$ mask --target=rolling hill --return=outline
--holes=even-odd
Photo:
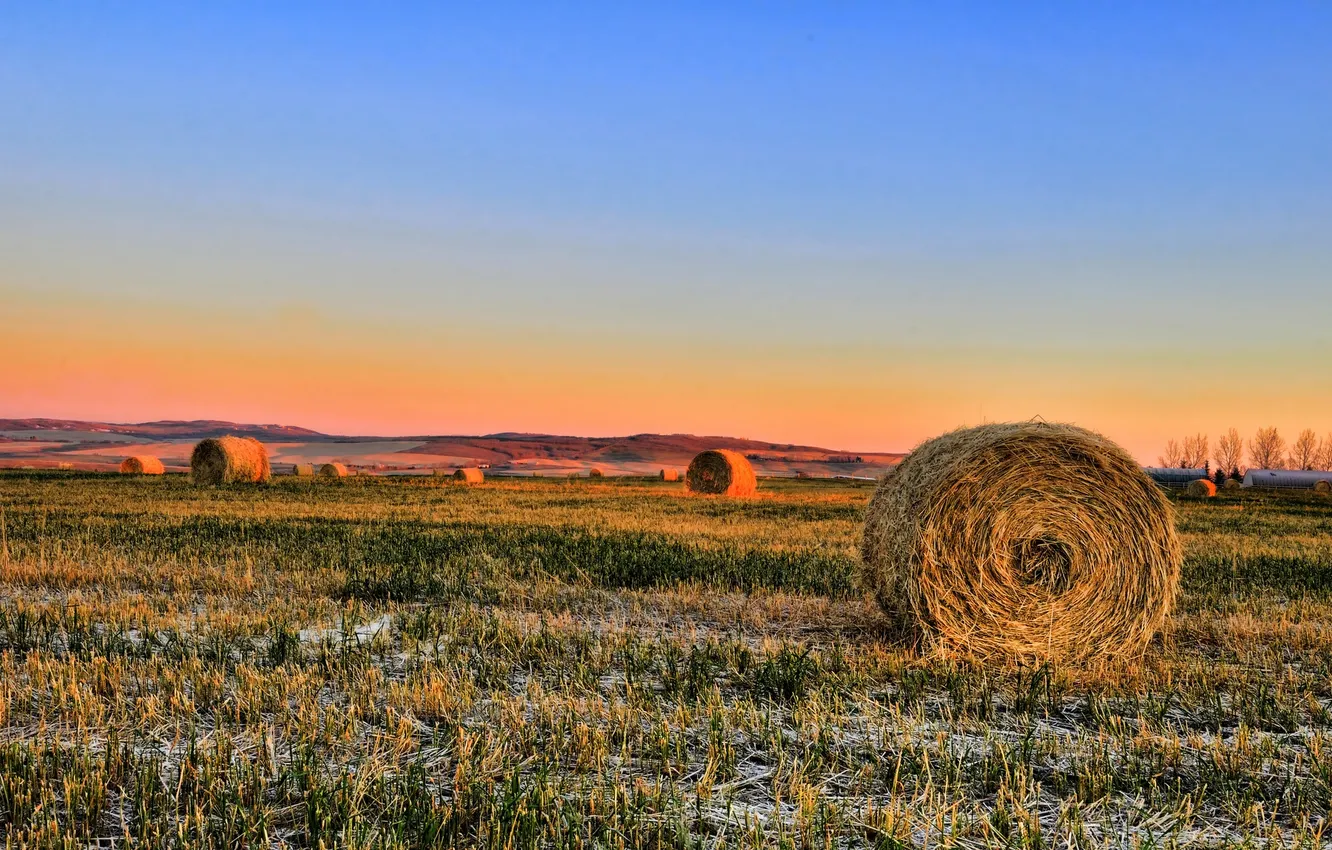
[[[683,434],[640,434],[618,437],[583,437],[511,432],[483,435],[349,436],[331,435],[295,426],[238,423],[216,420],[116,423],[60,419],[0,419],[0,466],[69,466],[80,469],[111,469],[127,454],[156,454],[172,469],[185,469],[192,444],[205,437],[233,434],[252,436],[266,444],[276,467],[294,463],[340,461],[371,473],[425,473],[440,467],[487,466],[494,475],[569,474],[599,467],[609,475],[646,475],[668,466],[683,469],[694,455],[707,448],[731,448],[747,455],[761,475],[786,475],[876,477],[903,457],[895,453],[866,453],[730,437]]]

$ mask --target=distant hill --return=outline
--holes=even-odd
[[[421,445],[412,449],[412,453],[459,457],[471,457],[490,464],[504,464],[526,459],[604,461],[610,464],[667,460],[685,463],[700,451],[715,448],[734,449],[757,461],[796,464],[808,462],[835,464],[896,463],[903,455],[884,453],[861,453],[794,444],[788,444],[721,436],[641,434],[624,437],[577,437],[539,434],[502,433],[483,436],[461,436],[427,437]]]
[[[169,420],[130,424],[41,418],[24,419],[0,419],[0,431],[55,431],[98,432],[159,439],[199,439],[230,434],[241,434],[263,439],[334,439],[315,431],[294,426],[245,424],[216,420],[195,420],[191,421]]]
[[[728,448],[746,454],[761,475],[793,475],[875,477],[902,459],[898,453],[868,453],[721,436],[642,434],[619,437],[583,437],[509,432],[478,436],[460,435],[448,436],[428,435],[400,437],[331,435],[296,426],[249,424],[212,420],[117,423],[42,418],[0,419],[0,466],[68,466],[85,469],[111,469],[125,456],[138,452],[160,456],[169,469],[184,469],[192,443],[202,438],[227,434],[251,435],[267,444],[276,469],[296,463],[338,461],[371,472],[428,472],[435,468],[486,466],[495,474],[567,474],[599,467],[609,475],[645,475],[667,466],[683,470],[698,452],[711,448]]]

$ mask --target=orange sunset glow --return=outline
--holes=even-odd
[[[1282,371],[1283,399],[1254,411],[1240,387],[1251,385],[1273,367],[1240,348],[1224,359],[1181,350],[1124,352],[1109,365],[1100,351],[1051,355],[1050,351],[806,344],[774,338],[750,343],[701,339],[685,331],[650,335],[535,328],[433,327],[423,323],[376,323],[332,316],[250,315],[233,308],[192,309],[136,304],[87,303],[74,307],[33,296],[10,300],[14,326],[0,341],[6,404],[13,414],[129,421],[200,418],[297,424],[331,433],[377,435],[522,431],[602,435],[648,432],[720,433],[861,450],[904,451],[926,436],[964,424],[1034,417],[1079,422],[1104,431],[1150,462],[1164,434],[1279,424],[1293,431],[1304,422],[1332,418],[1332,398],[1300,392],[1321,380],[1317,366]]]

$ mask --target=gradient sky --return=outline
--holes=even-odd
[[[346,433],[463,433],[522,430],[586,434],[693,431],[860,449],[899,450],[956,425],[1039,416],[1097,428],[1151,461],[1169,435],[1265,425],[1332,432],[1332,5],[1316,3],[871,3],[469,4],[97,4],[0,5],[0,415],[113,419],[216,418],[287,423]]]

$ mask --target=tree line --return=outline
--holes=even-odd
[[[1236,428],[1231,428],[1218,438],[1214,453],[1210,450],[1208,436],[1201,433],[1178,440],[1168,439],[1165,452],[1157,459],[1161,467],[1202,468],[1214,465],[1220,477],[1227,473],[1238,479],[1246,468],[1265,469],[1332,470],[1332,432],[1320,440],[1312,429],[1305,428],[1289,446],[1276,427],[1261,428],[1246,442]]]

